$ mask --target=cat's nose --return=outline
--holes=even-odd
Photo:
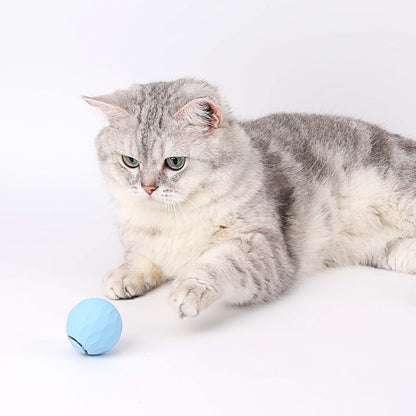
[[[150,195],[157,189],[157,186],[149,186],[141,185],[142,187],[145,191],[147,193]]]

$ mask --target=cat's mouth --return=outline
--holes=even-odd
[[[164,190],[161,192],[153,192],[149,193],[141,192],[136,188],[132,188],[131,192],[136,200],[149,202],[151,201],[158,205],[171,206],[179,204],[185,200],[187,200],[173,191],[168,190]]]
[[[140,199],[144,200],[145,201],[151,201],[154,203],[159,205],[164,204],[169,205],[169,201],[166,201],[165,198],[162,197],[156,194],[157,195],[151,194],[153,195],[146,195],[144,196],[140,195]]]

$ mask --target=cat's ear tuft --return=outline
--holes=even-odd
[[[178,120],[188,125],[207,131],[218,128],[221,124],[222,120],[222,111],[219,105],[215,103],[213,99],[206,97],[202,98],[197,98],[191,101],[175,113],[174,117]]]
[[[109,101],[107,97],[92,97],[82,96],[81,98],[89,104],[100,109],[105,115],[110,123],[112,123],[127,117],[130,114],[126,110],[118,105],[114,104]]]

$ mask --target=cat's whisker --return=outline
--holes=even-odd
[[[169,216],[173,216],[173,214],[170,202],[167,202],[166,207],[167,205],[168,215]]]
[[[190,209],[188,210],[194,211],[194,208],[192,206],[188,205],[186,201],[181,201],[186,204],[184,207],[185,208]]]
[[[176,223],[174,214],[171,201],[167,201],[166,204],[167,209],[168,211],[168,215],[171,217],[173,217],[173,220],[176,227]],[[174,241],[176,241],[177,236],[178,235],[174,236]],[[177,230],[177,227],[176,228]]]
[[[175,201],[172,201],[171,205],[173,209],[174,215],[175,224],[176,234],[176,239],[180,238],[179,237],[179,225],[178,221],[177,214],[175,206]]]
[[[182,202],[186,203],[188,206],[189,207],[193,210],[197,209],[195,208],[197,207],[193,204],[194,203],[187,198],[184,198],[184,200]]]
[[[175,226],[176,231],[177,229],[176,217],[174,209],[172,202],[168,203],[170,204],[171,211],[173,222]]]
[[[185,201],[186,201],[192,206],[195,208],[196,208],[195,204],[187,197],[185,197]]]
[[[180,203],[178,202],[176,202],[176,203],[181,211],[182,214],[187,225],[188,231],[190,230],[190,225],[186,215],[184,212],[184,211]]]

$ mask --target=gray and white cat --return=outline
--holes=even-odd
[[[105,294],[112,299],[136,297],[168,280],[173,281],[170,301],[180,316],[194,316],[219,298],[237,305],[268,301],[277,297],[289,287],[298,275],[337,266],[367,265],[408,273],[416,273],[416,143],[362,121],[343,117],[308,114],[274,114],[252,121],[238,122],[213,86],[203,81],[185,78],[174,81],[136,85],[109,95],[83,99],[107,115],[109,123],[96,138],[99,161],[112,198],[115,217],[125,249],[125,263],[106,276],[104,283]]]

